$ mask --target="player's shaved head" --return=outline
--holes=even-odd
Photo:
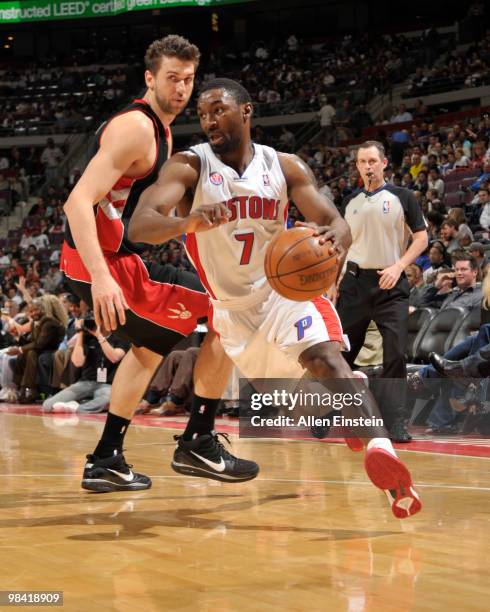
[[[221,89],[227,92],[234,99],[237,104],[244,104],[251,103],[252,101],[250,94],[239,82],[226,78],[217,78],[219,79],[214,79],[207,82],[201,87],[199,94],[201,95],[210,90]]]

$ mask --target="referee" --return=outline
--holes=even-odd
[[[393,380],[383,382],[378,399],[382,415],[393,441],[408,442],[412,439],[405,426],[405,399],[403,391],[406,379],[406,360],[409,294],[410,290],[404,270],[411,263],[427,248],[428,240],[425,221],[419,205],[412,191],[385,183],[384,170],[387,164],[383,145],[376,141],[366,141],[358,148],[356,164],[364,185],[362,189],[351,194],[343,200],[341,212],[351,229],[352,243],[347,255],[345,273],[340,284],[337,307],[344,331],[349,337],[351,348],[346,358],[352,367],[364,342],[367,328],[371,320],[375,322],[381,334],[383,343],[383,379],[403,379],[402,385]],[[406,249],[409,233],[407,226],[412,233],[412,241],[410,247]]]

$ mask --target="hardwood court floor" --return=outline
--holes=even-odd
[[[438,610],[460,611],[489,610],[490,463],[488,458],[405,452],[400,454],[410,465],[424,502],[422,514],[402,522],[393,518],[383,494],[370,485],[363,471],[362,458],[340,445],[315,442],[232,439],[236,454],[257,459],[262,469],[257,480],[235,486],[177,476],[169,467],[175,432],[159,428],[134,426],[128,437],[128,459],[135,462],[135,468],[153,476],[153,489],[137,493],[90,494],[78,488],[85,454],[92,449],[102,425],[102,421],[0,413],[0,590],[64,590],[64,610],[89,612],[102,610],[133,611],[190,610],[194,611],[319,610],[362,612]]]

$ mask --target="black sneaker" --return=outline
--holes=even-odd
[[[131,470],[132,466],[127,464],[123,454],[119,454],[106,458],[102,459],[90,454],[86,456],[87,462],[84,469],[81,485],[83,489],[102,493],[107,492],[129,490],[131,491],[149,489],[152,483],[150,478],[142,474],[136,473]]]
[[[403,443],[407,443],[412,441],[412,437],[405,426],[404,422],[400,421],[396,421],[389,430],[389,438],[394,442]]]
[[[177,443],[171,466],[174,471],[188,476],[203,477],[225,482],[241,482],[250,480],[256,477],[259,471],[259,467],[255,462],[238,458],[229,453],[218,439],[218,435],[223,436],[229,444],[229,439],[226,434],[213,432],[210,434],[206,434],[189,441],[184,440],[182,436],[173,436]]]

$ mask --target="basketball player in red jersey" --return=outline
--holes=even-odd
[[[128,239],[127,226],[142,191],[156,180],[160,169],[171,153],[172,141],[169,126],[189,101],[200,56],[198,48],[182,37],[173,35],[152,43],[145,54],[147,92],[107,122],[97,131],[97,150],[64,206],[69,225],[62,253],[61,266],[75,292],[93,307],[96,322],[108,331],[113,330],[133,345],[119,366],[113,384],[108,416],[100,441],[92,454],[88,455],[82,482],[82,488],[101,492],[119,490],[140,490],[151,487],[151,480],[146,476],[132,471],[126,462],[123,453],[123,441],[135,409],[161,360],[177,342],[194,330],[198,319],[206,316],[209,305],[208,298],[196,275],[173,267],[145,263],[140,257],[141,247]],[[258,474],[257,463],[236,458],[225,450],[214,431],[214,418],[221,392],[217,371],[226,381],[232,365],[211,333],[207,335],[195,368],[195,395],[185,435],[199,439],[199,459],[206,474],[208,464],[220,466],[218,472],[212,470],[211,477],[228,482],[249,480]],[[200,215],[199,210],[189,221],[189,229]]]
[[[319,192],[311,172],[298,156],[276,152],[273,148],[252,143],[250,132],[252,106],[249,94],[240,84],[228,79],[218,79],[205,84],[198,101],[198,112],[202,128],[209,142],[172,157],[163,167],[157,181],[143,193],[129,227],[130,238],[156,244],[173,238],[187,223],[187,215],[205,209],[209,216],[201,221],[197,231],[186,235],[186,248],[210,296],[213,307],[213,325],[227,353],[247,378],[264,378],[301,377],[307,369],[316,379],[330,379],[329,389],[354,396],[363,384],[356,378],[341,353],[343,337],[340,321],[331,302],[324,298],[306,302],[295,302],[281,297],[271,289],[264,275],[264,256],[271,239],[284,229],[288,200],[292,200],[323,241],[330,238],[341,252],[346,252],[350,243],[349,227],[332,203]],[[366,442],[365,468],[372,482],[386,492],[394,515],[399,518],[411,516],[422,508],[408,469],[398,458],[383,428],[372,428]],[[179,441],[171,467],[181,473],[192,471],[194,441],[182,436]],[[376,403],[369,390],[364,389],[362,406],[345,405],[342,412],[349,417],[381,418]],[[170,220],[166,216],[175,206],[180,217]]]

